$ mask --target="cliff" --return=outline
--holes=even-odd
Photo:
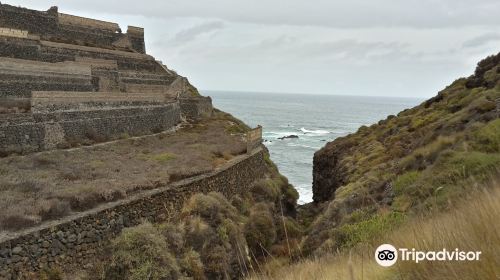
[[[480,61],[473,76],[457,80],[434,97],[413,108],[406,110],[368,127],[360,127],[357,132],[329,143],[314,155],[313,181],[314,207],[321,213],[312,225],[309,234],[304,243],[304,250],[310,252],[326,249],[348,247],[364,240],[369,236],[382,232],[400,223],[406,217],[433,209],[447,208],[454,199],[466,193],[475,185],[484,183],[499,169],[500,161],[500,53]]]
[[[0,279],[234,279],[248,274],[253,264],[265,258],[266,253],[289,255],[297,251],[301,230],[294,219],[298,193],[279,172],[262,145],[262,128],[251,129],[239,120],[214,108],[210,97],[203,97],[188,81],[145,52],[144,29],[130,26],[124,35],[116,23],[59,13],[56,6],[44,12],[0,4],[0,206],[3,210],[0,214]]]

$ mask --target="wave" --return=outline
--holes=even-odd
[[[266,137],[271,137],[275,138],[276,137],[280,137],[292,135],[296,135],[298,133],[295,131],[286,131],[282,132],[270,131],[268,132],[264,132],[263,136]]]
[[[298,144],[291,142],[286,144],[288,145],[287,146],[295,147],[299,147],[313,150],[318,150],[319,148],[303,144]]]
[[[299,131],[301,131],[305,134],[309,134],[324,135],[331,133],[330,132],[326,130],[309,130],[303,127],[299,129],[301,130]]]

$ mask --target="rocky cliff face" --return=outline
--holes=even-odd
[[[500,53],[482,60],[479,64],[473,76],[457,80],[434,97],[411,109],[404,110],[396,116],[391,116],[369,127],[363,126],[357,132],[329,143],[315,154],[313,173],[313,196],[316,206],[325,208],[321,215],[314,222],[309,235],[304,244],[306,251],[324,247],[338,248],[359,240],[351,240],[363,227],[383,221],[382,226],[398,221],[399,217],[430,208],[446,207],[446,203],[455,196],[462,194],[473,181],[484,181],[493,172],[497,172],[500,165]]]

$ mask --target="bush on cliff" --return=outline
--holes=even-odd
[[[195,194],[183,205],[179,220],[174,223],[166,223],[154,226],[148,223],[126,230],[114,241],[109,251],[111,254],[109,267],[104,274],[106,279],[136,279],[145,275],[157,266],[162,266],[153,277],[189,277],[193,279],[236,279],[248,274],[271,254],[278,256],[286,256],[297,254],[303,230],[290,215],[295,213],[297,194],[284,176],[280,176],[277,169],[270,160],[265,163],[269,170],[262,180],[256,182],[249,192],[236,195],[229,202],[221,193]],[[152,257],[157,252],[157,257]]]
[[[149,223],[145,223],[136,227],[124,230],[122,234],[116,239],[112,243],[111,247],[113,252],[113,255],[110,266],[106,269],[106,279],[129,279],[133,280],[150,279],[179,279],[179,266],[175,258],[169,251],[167,247],[167,242],[158,229]]]
[[[276,226],[272,215],[268,205],[263,203],[259,203],[252,207],[248,221],[245,225],[245,236],[248,243],[249,248],[255,255],[265,256],[270,253],[268,251],[276,239]]]

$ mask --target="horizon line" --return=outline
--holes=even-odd
[[[415,99],[421,99],[425,100],[433,96],[426,97],[408,96],[390,96],[384,95],[360,95],[356,94],[352,95],[343,94],[313,93],[294,92],[262,91],[256,91],[234,90],[225,90],[201,89],[200,92],[213,92],[236,93],[245,93],[268,94],[278,94],[301,95],[307,95],[326,96],[330,96],[353,97],[371,97],[392,98]]]

